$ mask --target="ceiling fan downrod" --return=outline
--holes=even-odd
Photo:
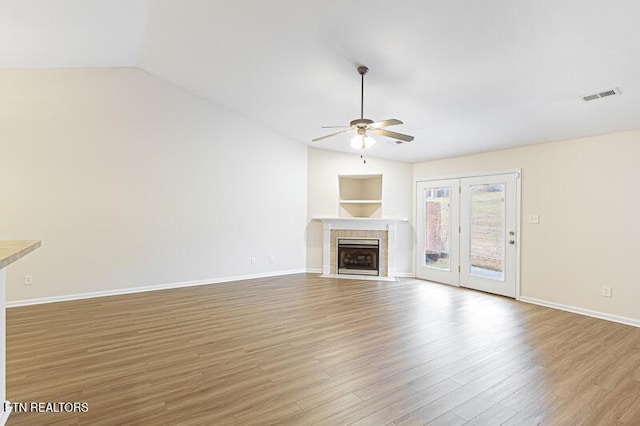
[[[368,72],[369,68],[363,65],[362,65],[357,68],[357,69],[359,73],[361,76],[361,120],[365,119],[364,118],[363,112],[364,98],[364,75]]]

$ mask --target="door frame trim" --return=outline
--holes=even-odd
[[[414,178],[414,186],[413,190],[414,196],[413,218],[417,233],[418,216],[417,218],[417,189],[418,183],[438,180],[455,179],[511,174],[516,174],[516,231],[517,235],[516,244],[516,257],[515,261],[516,265],[516,287],[515,300],[520,300],[521,296],[521,269],[522,219],[522,168],[516,168],[497,171],[474,172],[444,175],[432,176],[422,179]],[[414,248],[413,252],[414,274],[415,277],[417,269],[415,262],[417,254],[417,239],[414,234]]]

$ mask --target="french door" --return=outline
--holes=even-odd
[[[417,245],[416,276],[423,279],[455,285],[512,297],[516,297],[517,227],[518,220],[517,201],[517,173],[417,182]]]

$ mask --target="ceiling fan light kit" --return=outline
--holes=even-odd
[[[361,115],[359,119],[355,119],[350,122],[349,126],[328,126],[331,127],[343,127],[347,129],[338,132],[313,139],[312,141],[315,142],[338,135],[351,132],[357,132],[351,142],[351,147],[355,149],[361,150],[369,148],[375,144],[375,140],[367,132],[374,133],[378,135],[396,139],[397,143],[413,141],[414,137],[412,136],[387,130],[383,127],[402,124],[404,123],[397,119],[389,119],[378,122],[374,122],[373,120],[364,118],[364,75],[370,70],[365,66],[360,65],[357,69],[361,77]]]
[[[355,135],[352,139],[350,144],[352,148],[359,150],[365,149],[369,148],[377,142],[371,136],[365,135]]]

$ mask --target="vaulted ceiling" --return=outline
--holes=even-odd
[[[320,126],[345,124],[359,116],[360,80],[355,67],[363,63],[371,69],[365,80],[365,116],[374,120],[398,118],[406,123],[392,129],[415,136],[414,142],[398,145],[381,137],[367,155],[412,162],[640,128],[640,3],[635,0],[580,0],[540,1],[504,0],[474,1],[400,0],[393,2],[378,0],[238,0],[4,0],[0,6],[0,67],[90,67],[137,66],[299,142],[323,148],[351,152],[347,135],[314,143],[310,139],[330,132]],[[618,87],[622,94],[584,103],[582,96]]]

